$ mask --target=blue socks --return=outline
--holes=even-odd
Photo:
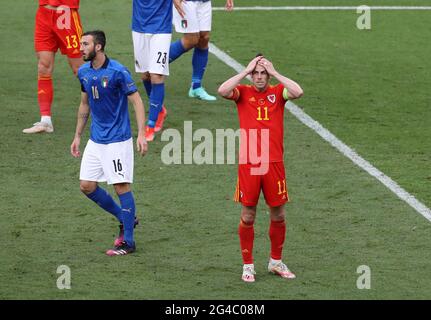
[[[148,97],[150,97],[152,88],[152,85],[150,80],[143,80],[143,84],[144,86]]]
[[[203,77],[208,61],[209,49],[202,49],[195,47],[193,52],[192,61],[193,70],[192,77],[192,89],[200,88]],[[171,44],[170,49],[170,56],[169,61],[170,63],[174,61],[184,53],[186,52],[182,44],[181,40],[177,40]]]
[[[124,239],[128,245],[133,246],[134,244],[134,239],[133,235],[134,233],[135,211],[135,204],[133,194],[130,190],[129,192],[119,195],[121,205],[122,217],[124,229]]]
[[[206,49],[201,49],[196,47],[194,50],[192,60],[193,71],[192,76],[192,89],[195,89],[201,87],[201,83],[208,61],[208,56],[209,52],[208,48]]]
[[[165,91],[165,88],[164,83],[154,84],[153,82],[149,99],[149,103],[150,105],[149,110],[148,125],[150,128],[154,128],[159,114],[162,109]]]
[[[170,44],[169,60],[169,64],[170,63],[174,61],[184,53],[186,52],[186,51],[183,47],[181,40],[178,40]]]
[[[109,194],[104,189],[97,186],[96,190],[90,194],[87,195],[87,197],[98,204],[102,208],[110,213],[116,217],[119,222],[123,224],[124,228],[124,239],[128,245],[133,246],[134,244],[134,236],[135,210],[136,212],[135,205],[133,194],[131,191],[118,196],[120,197],[121,209]]]
[[[97,186],[96,190],[90,194],[86,195],[87,197],[98,204],[101,208],[115,216],[120,223],[122,223],[122,211],[121,209],[109,194],[104,189]]]

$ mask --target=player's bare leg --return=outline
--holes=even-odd
[[[89,181],[81,180],[80,183],[80,189],[83,194],[88,195],[95,191],[97,189],[98,183],[93,181]]]
[[[84,62],[85,61],[81,58],[68,58],[68,62],[70,67],[71,67],[72,71],[76,77],[79,68]]]
[[[189,91],[189,97],[194,97],[206,101],[215,101],[216,97],[208,94],[202,86],[202,81],[203,77],[208,61],[208,52],[210,35],[210,31],[200,31],[198,39],[193,53],[192,64],[193,66],[192,83],[191,87]]]
[[[40,133],[44,132],[51,133],[54,131],[51,119],[51,107],[53,99],[53,85],[52,76],[54,67],[55,57],[55,53],[47,51],[41,51],[36,53],[38,62],[38,101],[41,118],[40,122],[34,123],[32,127],[24,129],[22,133]]]
[[[245,222],[247,224],[253,224],[255,220],[256,216],[256,206],[242,206],[241,215],[241,220]]]
[[[253,251],[254,233],[254,227],[253,227],[256,215],[256,206],[242,206],[240,223],[238,228],[238,232],[240,240],[240,245],[243,261],[243,267],[242,280],[246,282],[255,282],[255,274],[252,251]]]
[[[208,49],[209,45],[210,36],[210,32],[208,31],[201,31],[199,35],[199,41],[197,47],[201,49]]]
[[[271,242],[271,256],[270,260],[268,264],[268,270],[269,272],[280,276],[287,279],[292,279],[296,278],[296,275],[288,269],[288,268],[282,261],[282,249],[284,244],[285,238],[286,229],[285,220],[285,205],[274,207],[270,207],[270,224],[269,235]]]
[[[181,41],[182,45],[185,51],[187,51],[193,48],[198,45],[200,38],[200,34],[198,33],[185,33],[181,39]]]

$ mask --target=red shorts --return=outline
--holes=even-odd
[[[70,11],[64,11],[39,7],[36,14],[35,23],[35,32],[34,36],[35,42],[35,51],[38,52],[43,51],[56,52],[59,48],[62,54],[66,55],[70,58],[81,58],[80,47],[80,40],[82,33],[82,28],[79,14],[77,9],[70,9]]]
[[[238,164],[238,181],[234,199],[236,202],[240,202],[245,206],[256,206],[258,202],[261,190],[262,190],[266,201],[267,205],[271,207],[276,207],[284,204],[289,201],[288,193],[285,176],[284,162],[270,162],[267,173],[263,175],[252,175],[250,170],[254,167],[258,167],[261,165],[243,164]]]

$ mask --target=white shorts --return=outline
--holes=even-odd
[[[135,65],[135,71],[138,73],[143,73],[147,72],[155,74],[165,75],[169,75],[169,52],[171,41],[171,34],[149,34],[132,31],[134,49]]]
[[[173,5],[173,23],[175,27],[176,32],[181,33],[196,33],[202,31],[211,31],[212,15],[212,8],[211,1],[206,2],[196,1],[183,1],[182,6],[185,13],[184,19],[183,20]]]
[[[131,138],[122,142],[106,144],[98,144],[89,139],[84,151],[81,163],[80,176],[80,180],[100,182],[107,182],[108,184],[127,183],[133,183],[134,156],[133,151],[133,139]]]

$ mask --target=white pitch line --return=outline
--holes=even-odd
[[[235,7],[233,11],[273,11],[277,10],[290,11],[309,10],[316,11],[320,10],[324,11],[331,10],[357,10],[359,6],[255,6],[253,7]],[[372,10],[431,10],[431,6],[367,6]],[[212,10],[217,11],[223,11],[226,9],[223,7],[213,7]]]
[[[363,158],[329,131],[293,103],[289,101],[286,105],[286,108],[297,118],[304,124],[315,132],[353,162],[356,165],[378,180],[390,190],[399,198],[404,201],[429,221],[431,222],[431,210],[409,193],[401,187],[394,181]],[[242,71],[245,67],[214,45],[210,43],[210,52],[223,62],[238,72]]]

